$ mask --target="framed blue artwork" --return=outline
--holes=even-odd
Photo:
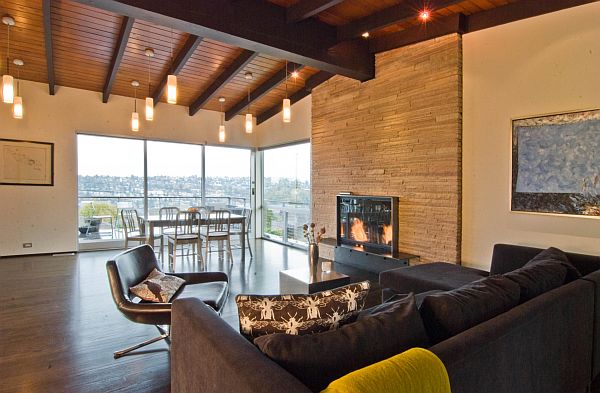
[[[512,176],[511,211],[563,214],[600,217],[600,110],[591,110],[517,119],[512,120]]]

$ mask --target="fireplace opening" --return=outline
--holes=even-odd
[[[398,234],[398,223],[397,218],[398,198],[394,197],[343,195],[338,195],[337,200],[337,245],[355,248],[374,253],[394,256],[397,252]]]

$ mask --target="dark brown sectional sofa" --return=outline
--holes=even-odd
[[[600,371],[600,270],[600,257],[580,254],[566,254],[583,277],[546,292],[436,344],[428,348],[442,360],[448,370],[453,393],[584,393]],[[174,302],[172,320],[171,376],[173,392],[178,392],[307,393],[311,391],[292,375],[267,357],[203,303],[192,298]],[[414,266],[381,273],[380,284],[397,292],[421,292],[438,289],[449,290],[482,278],[490,274],[479,270],[452,267],[442,273],[429,265],[420,274]],[[542,250],[528,247],[498,244],[494,249],[491,274],[501,274],[519,268]],[[439,266],[443,271],[450,265]],[[406,275],[397,274],[404,269]]]

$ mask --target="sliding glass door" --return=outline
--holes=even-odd
[[[303,143],[294,145],[267,149],[263,151],[263,218],[263,237],[288,244],[301,245],[305,243],[302,226],[310,221],[310,143]]]
[[[123,238],[122,234],[121,221],[118,216],[122,208],[134,208],[143,213],[144,209],[144,142],[140,140],[82,135],[77,135],[78,161],[78,237],[81,248],[109,247]]]
[[[206,205],[218,207],[245,207],[250,208],[250,184],[251,152],[247,149],[205,146],[206,170]]]

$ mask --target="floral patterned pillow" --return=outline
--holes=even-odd
[[[240,333],[250,340],[263,335],[277,333],[285,333],[293,335],[301,335],[333,330],[342,325],[354,320],[358,312],[362,310],[370,288],[369,280],[314,294],[268,295],[241,295],[236,296],[239,317]]]
[[[133,287],[130,287],[130,291],[141,299],[152,302],[166,303],[170,301],[173,296],[185,282],[185,280],[175,276],[166,275],[155,268],[142,282]]]

